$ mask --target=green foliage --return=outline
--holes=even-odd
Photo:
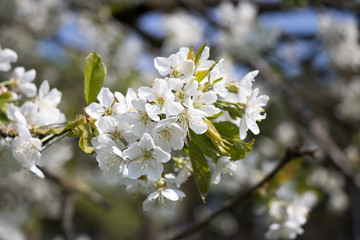
[[[198,147],[204,155],[210,158],[214,161],[216,161],[220,156],[218,147],[214,141],[209,138],[208,138],[207,134],[195,134],[191,129],[190,131],[190,135],[193,142],[195,142]]]
[[[254,146],[255,139],[250,140],[252,141],[247,142],[241,141],[239,137],[239,127],[234,124],[230,122],[219,122],[217,123],[213,123],[214,126],[217,130],[221,136],[223,138],[227,141],[224,143],[226,151],[231,157],[230,161],[231,160],[239,160],[245,158],[249,152],[253,149],[253,144]]]
[[[189,51],[187,56],[187,60],[194,60],[194,54],[193,47],[191,47]]]
[[[105,78],[106,74],[106,68],[102,61],[101,57],[99,56],[94,52],[94,53],[89,54],[87,58],[86,59],[86,65],[84,71],[84,89],[85,99],[88,105],[89,104],[93,102],[96,101],[98,93],[99,93],[104,83]]]
[[[12,100],[12,97],[10,93],[9,92],[5,92],[0,95],[0,121],[3,122],[8,122],[7,114],[7,108],[9,104],[9,101]]]
[[[79,146],[85,153],[89,154],[93,154],[94,152],[94,148],[91,143],[91,139],[97,135],[93,120],[88,120],[85,116],[81,115],[79,115],[77,119],[74,121],[68,123],[66,127],[71,130],[67,135],[70,137],[79,137]]]
[[[217,131],[221,133],[223,137],[226,137],[231,139],[240,140],[239,135],[239,128],[236,124],[226,121],[228,122],[214,122],[212,123],[217,130]]]
[[[196,144],[192,139],[188,143],[188,148],[193,170],[194,177],[197,185],[198,190],[201,196],[203,201],[205,201],[205,197],[207,196],[210,184],[211,177],[210,168],[209,168],[207,160],[205,159],[203,151],[198,147],[200,145]]]
[[[206,46],[207,42],[205,42],[198,50],[196,54],[194,62],[195,66],[196,66],[198,65],[202,54]]]
[[[56,134],[58,135],[62,133],[66,130],[69,129],[65,126],[61,126],[63,127],[47,128],[40,128],[36,127],[33,129],[34,133],[40,134],[42,135],[46,135],[52,133]]]
[[[216,61],[209,69],[205,70],[198,71],[195,76],[197,81],[200,82],[210,73],[217,63]]]

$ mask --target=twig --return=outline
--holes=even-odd
[[[347,157],[340,148],[331,137],[328,132],[324,125],[320,120],[316,119],[316,120],[312,121],[310,128],[311,131],[322,148],[325,149],[333,163],[346,177],[350,178],[357,187],[360,188],[360,179],[356,175],[355,168],[352,167]]]
[[[297,145],[287,149],[286,153],[279,163],[264,179],[254,186],[246,191],[241,193],[231,200],[227,202],[219,209],[211,214],[208,218],[189,227],[172,237],[171,240],[175,240],[184,238],[189,236],[193,234],[206,226],[214,219],[219,215],[225,212],[230,210],[240,202],[253,194],[258,189],[273,178],[284,166],[294,158],[305,155],[314,155],[314,149],[307,149]]]
[[[53,172],[46,168],[41,168],[42,172],[44,173],[45,177],[51,180],[59,185],[65,190],[71,192],[79,193],[83,195],[95,203],[107,210],[111,208],[111,205],[98,193],[93,190],[88,186],[86,184],[80,183],[70,180],[59,174]]]

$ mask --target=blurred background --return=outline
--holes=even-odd
[[[136,89],[147,84],[159,75],[153,65],[153,59],[158,56],[166,57],[184,47],[198,47],[207,41],[212,59],[224,58],[227,71],[234,81],[238,81],[248,72],[256,69],[260,71],[255,83],[260,89],[260,93],[271,96],[266,108],[267,118],[259,124],[261,132],[257,137],[253,152],[238,164],[236,172],[226,178],[218,185],[211,186],[206,203],[202,202],[192,178],[182,187],[186,197],[173,213],[144,213],[141,206],[146,196],[127,193],[124,188],[106,181],[94,157],[83,154],[73,139],[65,139],[45,151],[45,164],[54,174],[53,178],[42,180],[29,173],[19,172],[0,179],[0,240],[41,239],[164,239],[208,215],[234,196],[260,181],[284,155],[286,148],[300,143],[317,150],[314,158],[299,158],[287,165],[269,186],[237,205],[233,211],[224,213],[189,239],[263,239],[270,225],[278,221],[273,203],[298,201],[294,198],[305,192],[313,193],[316,200],[307,216],[304,232],[298,239],[360,239],[360,66],[359,23],[360,1],[356,0],[283,0],[234,1],[204,0],[194,1],[186,0],[0,0],[0,43],[2,48],[11,48],[19,54],[18,62],[14,65],[37,70],[36,82],[37,86],[45,79],[64,94],[60,107],[70,122],[86,105],[83,94],[83,72],[86,56],[94,50],[101,56],[107,68],[106,87],[125,94],[129,87]],[[0,77],[0,82],[11,76],[11,72]]]

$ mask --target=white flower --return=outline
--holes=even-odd
[[[173,49],[183,46],[197,45],[201,43],[204,33],[204,27],[199,19],[185,12],[181,11],[177,11],[170,14],[165,15],[164,23],[164,27],[167,34],[166,40],[165,41],[165,45],[170,47]]]
[[[213,105],[217,100],[217,96],[216,92],[212,91],[209,91],[204,93],[200,90],[195,94],[193,102],[194,109],[195,108],[202,110],[206,115],[208,117],[218,114],[221,110]]]
[[[11,68],[11,62],[16,62],[18,57],[16,53],[16,52],[12,51],[14,50],[8,49],[1,49],[1,45],[0,48],[0,71],[4,71],[5,72],[10,70]]]
[[[133,106],[132,105],[132,101],[138,99],[138,98],[134,90],[130,88],[129,88],[125,97],[124,96],[123,94],[119,92],[115,92],[115,97],[118,101],[118,107],[117,109],[119,114],[125,113],[128,112],[133,112],[134,110]]]
[[[130,193],[132,194],[136,194],[140,193],[144,194],[148,194],[152,192],[156,189],[155,187],[155,183],[153,180],[149,179],[135,179],[125,178],[121,180],[121,184],[126,186],[125,190]]]
[[[56,108],[61,101],[62,95],[62,94],[58,89],[54,88],[50,90],[50,86],[48,81],[46,80],[44,80],[40,86],[39,89],[38,98],[37,96],[36,101],[40,109],[47,108]]]
[[[133,111],[123,115],[122,119],[129,124],[132,125],[132,133],[137,136],[140,137],[145,133],[151,133],[153,130],[156,124],[148,115],[146,111],[145,106],[146,103],[145,99],[139,98],[140,99],[133,100],[132,103],[133,107]]]
[[[211,182],[212,184],[216,184],[220,183],[221,179],[221,175],[222,173],[225,174],[227,173],[231,175],[233,171],[234,172],[236,170],[237,166],[236,162],[234,162],[230,161],[230,157],[228,156],[223,156],[219,158],[216,164],[216,166],[212,175]]]
[[[164,151],[159,147],[155,146],[153,140],[149,134],[144,133],[140,141],[134,143],[127,149],[123,153],[123,157],[129,160],[130,162],[128,165],[128,178],[135,179],[143,175],[147,175],[150,179],[155,180],[159,179],[163,171],[163,167],[162,163],[168,162],[172,156],[170,154]]]
[[[122,157],[122,152],[118,147],[106,134],[101,134],[91,140],[92,144],[94,147],[97,154],[96,159],[98,162],[100,169],[104,171],[105,175],[111,180],[119,180],[124,176],[122,175],[126,168],[125,161]]]
[[[192,105],[192,103],[191,98],[196,94],[198,87],[198,83],[195,79],[194,81],[189,81],[189,82],[185,84],[184,82],[179,79],[178,79],[171,78],[167,80],[171,83],[171,88],[175,91],[174,96],[175,94],[175,99],[183,105],[187,107],[193,106]]]
[[[224,68],[224,59],[220,59],[219,61],[212,70],[209,75],[209,79],[211,84],[213,84],[213,90],[222,97],[226,97],[229,92],[226,87],[227,83],[228,83],[229,77],[225,71]]]
[[[14,90],[18,92],[19,92],[27,97],[34,97],[36,94],[36,90],[37,90],[36,86],[33,82],[36,76],[36,72],[34,69],[27,71],[26,72],[24,67],[16,67],[14,70],[13,79],[15,83],[15,85]]]
[[[260,130],[256,122],[266,118],[266,114],[261,114],[265,111],[262,107],[266,105],[269,99],[268,95],[263,95],[258,97],[259,89],[257,88],[252,91],[251,89],[252,85],[253,78],[258,74],[258,71],[254,71],[249,73],[241,80],[239,89],[239,93],[237,94],[238,100],[238,104],[242,107],[244,112],[242,117],[240,121],[239,134],[241,140],[245,139],[247,135],[247,130],[249,129],[255,134],[259,134]]]
[[[154,143],[165,151],[170,153],[172,150],[180,150],[183,148],[184,144],[184,139],[186,135],[186,131],[180,127],[180,126],[170,119],[164,119],[157,124],[154,130],[153,135]]]
[[[36,99],[35,98],[35,103],[38,107],[38,111],[37,115],[35,122],[38,125],[47,125],[57,123],[62,123],[66,121],[65,115],[56,107],[61,101],[62,93],[55,88],[51,89],[47,80],[44,80],[40,86],[38,95]]]
[[[110,92],[111,91],[107,88],[102,88],[99,93],[97,97],[97,98],[100,103],[101,104],[93,102],[88,106],[87,106],[85,110],[87,114],[95,119],[97,119],[105,115],[112,115],[118,113],[119,109],[118,111],[119,104],[115,102],[114,94]]]
[[[155,208],[161,205],[165,208],[172,209],[175,207],[174,203],[180,200],[185,197],[185,194],[181,191],[168,188],[169,189],[161,189],[157,191],[151,193],[143,203],[143,207],[144,211],[148,211],[153,208]]]
[[[206,115],[206,113],[198,109],[196,109],[192,107],[189,107],[184,109],[184,111],[177,116],[177,121],[180,126],[181,127],[187,131],[189,127],[197,134],[202,134],[206,132],[207,130],[207,126],[203,119]]]
[[[152,88],[148,87],[140,87],[138,91],[138,95],[148,101],[145,105],[146,111],[151,119],[155,121],[159,121],[160,119],[159,114],[165,113],[167,117],[176,115],[180,113],[184,109],[181,104],[174,101],[175,97],[171,90],[169,82],[162,79],[155,79]]]
[[[117,116],[113,117],[114,116],[103,116],[105,117],[100,117],[95,123],[96,126],[100,134],[108,136],[111,140],[115,142],[120,149],[123,149],[129,144],[136,140],[135,136],[131,133],[131,126],[124,122],[123,122],[121,118]]]
[[[7,116],[11,121],[12,119],[13,123],[9,125],[9,128],[12,128],[16,130],[18,125],[22,125],[27,127],[28,123],[32,123],[32,120],[36,117],[37,109],[35,105],[31,102],[26,102],[20,107],[15,106],[13,103],[10,103],[7,109]]]
[[[12,145],[12,152],[14,157],[23,167],[27,168],[41,178],[44,178],[44,176],[40,169],[37,168],[36,163],[40,161],[41,155],[40,151],[41,149],[41,140],[32,137],[28,129],[22,125],[18,125],[18,136],[13,140]]]
[[[188,80],[191,79],[194,73],[195,69],[194,62],[191,60],[187,60],[187,53],[181,52],[181,51],[171,55],[167,58],[163,57],[158,57],[154,59],[154,64],[156,69],[159,71],[160,75],[175,78],[179,78],[184,80]]]
[[[290,221],[285,221],[287,222],[279,223],[274,223],[270,225],[268,230],[265,234],[266,239],[295,239],[297,235],[303,234],[304,231],[301,226],[294,222]]]

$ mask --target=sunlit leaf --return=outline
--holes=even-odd
[[[197,186],[199,192],[201,196],[203,201],[205,201],[205,197],[207,196],[210,184],[211,176],[210,169],[208,165],[208,163],[203,154],[203,153],[193,141],[192,140],[188,142],[189,155],[191,160],[193,171],[194,176]]]
[[[84,71],[84,89],[85,99],[88,105],[92,102],[96,101],[98,93],[99,93],[104,83],[105,78],[106,74],[106,70],[105,66],[102,61],[100,56],[99,56],[95,53],[90,53],[86,59],[86,65]]]

